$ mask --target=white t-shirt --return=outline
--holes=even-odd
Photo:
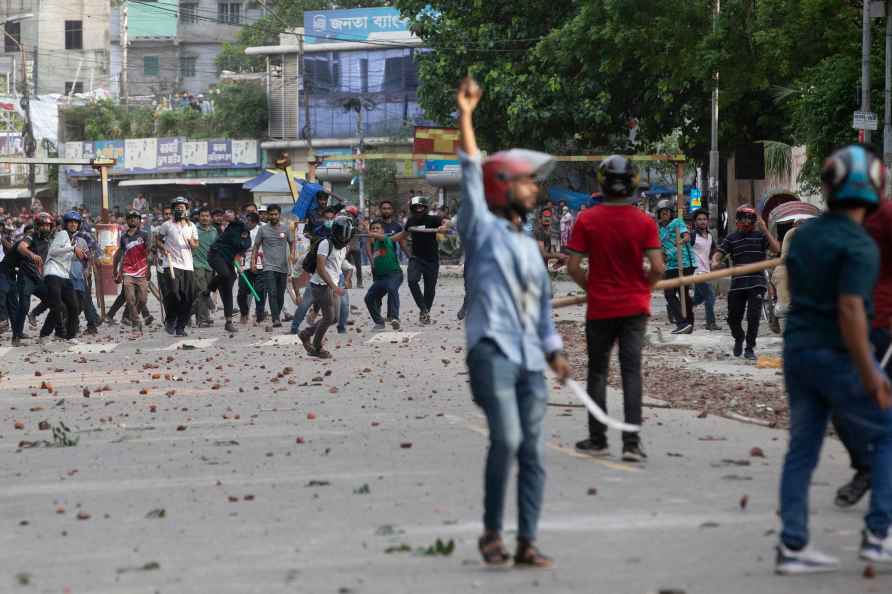
[[[694,253],[696,257],[697,263],[695,274],[700,274],[710,272],[711,268],[710,254],[711,254],[713,242],[711,234],[706,237],[695,231],[694,233],[695,241],[693,248]]]
[[[354,268],[346,259],[347,251],[347,246],[340,249],[333,249],[330,240],[324,239],[320,243],[317,249],[317,256],[326,256],[325,268],[333,281],[337,283],[342,270],[346,272],[354,270]],[[327,284],[317,272],[312,275],[310,282],[313,284],[323,286]]]
[[[192,250],[189,240],[198,240],[197,228],[193,223],[186,221],[184,225],[169,220],[160,227],[159,234],[163,239],[164,245],[169,255],[169,261],[173,268],[190,271],[194,271]]]

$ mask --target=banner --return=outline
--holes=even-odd
[[[304,11],[304,25],[307,36],[305,43],[323,43],[361,41],[387,34],[404,33],[408,38],[410,34],[408,21],[401,18],[399,10],[392,8],[382,7],[378,8],[363,8],[343,10],[319,11]]]
[[[205,140],[188,140],[178,137],[166,138],[152,138],[86,142],[69,142],[64,144],[65,156],[74,159],[115,158],[117,164],[111,169],[111,174],[142,174],[175,173],[189,170],[259,168],[261,164],[258,141],[221,139]],[[96,172],[89,166],[74,166],[66,168],[68,176],[96,176]]]

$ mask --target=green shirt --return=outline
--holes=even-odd
[[[676,228],[681,236],[689,232],[684,222],[681,218],[675,218],[666,225],[659,228],[659,233],[664,255],[666,270],[678,270],[678,259],[676,255]],[[682,260],[683,268],[696,268],[696,260],[690,245],[689,241],[682,240]]]
[[[382,276],[401,271],[400,263],[396,254],[394,242],[389,237],[382,240],[375,240],[372,246],[373,256],[373,277]]]
[[[198,224],[197,228],[198,232],[199,245],[193,251],[193,266],[198,269],[211,270],[207,260],[208,252],[211,246],[218,238],[218,232],[216,228],[211,226],[206,230]]]
[[[784,335],[785,350],[828,349],[845,350],[838,323],[838,300],[841,295],[856,295],[862,298],[869,319],[873,314],[873,291],[879,272],[880,260],[878,248],[865,229],[843,214],[829,212],[800,227],[792,239],[786,261],[791,299]]]

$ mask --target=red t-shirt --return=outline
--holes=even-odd
[[[603,319],[645,315],[650,315],[651,291],[643,269],[644,251],[651,249],[662,249],[656,222],[633,205],[607,205],[601,204],[583,211],[578,217],[567,245],[568,250],[589,258],[587,320]]]
[[[881,261],[879,278],[874,289],[874,298],[875,316],[873,320],[873,327],[889,329],[892,318],[892,201],[883,200],[879,208],[865,220],[865,228],[878,245]]]

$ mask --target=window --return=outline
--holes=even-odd
[[[5,44],[4,48],[6,52],[16,52],[20,51],[21,33],[21,25],[17,22],[5,22],[5,31],[6,35],[4,35]]]
[[[361,58],[360,61],[361,90],[364,93],[368,93],[369,89],[368,80],[368,74],[369,62],[368,58]]]
[[[183,78],[195,77],[196,73],[197,57],[180,57],[180,76]]]
[[[412,55],[407,56],[387,58],[385,64],[385,70],[383,88],[384,92],[401,92],[417,90],[418,83],[417,74],[417,67]]]
[[[83,31],[82,20],[72,21],[65,20],[65,50],[79,50],[83,49]]]
[[[220,2],[218,5],[218,22],[226,24],[238,25],[241,21],[241,3],[233,2]]]
[[[144,56],[143,61],[143,72],[144,76],[159,76],[160,72],[160,60],[159,56]]]
[[[65,94],[67,95],[72,93],[77,94],[83,93],[83,82],[72,82],[68,81],[70,82],[65,82]]]
[[[181,3],[179,16],[181,21],[185,23],[196,23],[198,20],[198,2],[188,2],[186,3]]]

